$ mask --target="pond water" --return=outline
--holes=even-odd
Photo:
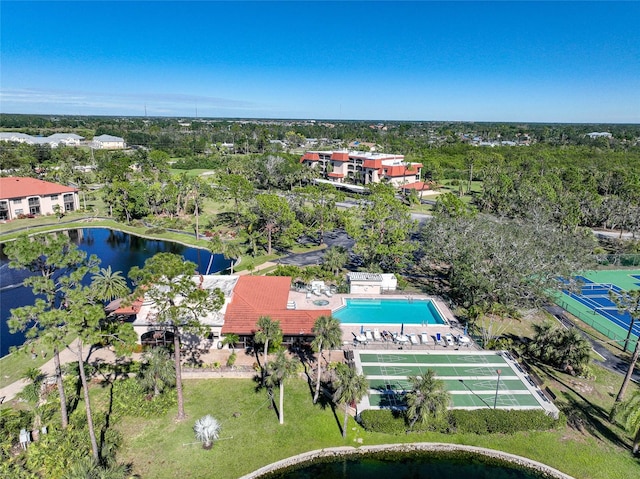
[[[121,271],[125,277],[133,266],[142,267],[147,259],[159,252],[168,252],[178,254],[197,265],[197,271],[204,274],[219,272],[229,267],[230,262],[221,255],[211,253],[206,250],[185,246],[174,242],[151,240],[119,231],[102,228],[67,229],[66,233],[80,249],[101,258],[101,267],[105,268],[110,265],[113,271]],[[10,334],[7,323],[11,309],[34,303],[34,297],[31,290],[22,286],[22,281],[31,273],[23,270],[9,269],[7,257],[0,251],[0,357],[8,354],[10,347],[22,344],[25,337],[21,334]]]
[[[374,453],[364,456],[323,459],[318,459],[311,463],[301,464],[260,476],[260,479],[381,479],[461,479],[543,479],[552,477],[547,474],[483,455],[465,452],[422,452],[404,453],[400,452],[390,453]]]

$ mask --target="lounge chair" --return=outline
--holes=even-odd
[[[422,344],[428,344],[428,336],[426,332],[422,332],[420,337]]]
[[[312,292],[313,294],[317,296],[321,296],[321,294],[317,289],[313,289]]]
[[[327,287],[324,291],[324,293],[327,297],[331,298],[333,295],[329,289]]]
[[[382,337],[378,329],[376,327],[373,331],[373,337],[375,341],[381,341],[382,339]]]
[[[445,339],[447,346],[454,346],[454,339],[451,333],[446,333],[445,335]]]
[[[373,341],[374,339],[372,335],[372,334],[371,330],[367,329],[365,332],[365,336],[367,341]]]
[[[409,335],[410,340],[412,344],[413,345],[417,345],[419,344],[419,340],[417,335],[414,333],[413,333]]]
[[[446,345],[443,340],[442,336],[440,332],[437,332],[436,335],[435,340],[438,345],[442,346],[446,346]]]

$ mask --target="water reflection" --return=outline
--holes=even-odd
[[[101,259],[101,267],[111,266],[113,271],[121,271],[125,277],[133,266],[142,267],[147,259],[159,252],[168,252],[180,255],[186,260],[194,262],[197,266],[197,271],[203,274],[214,273],[227,269],[231,263],[219,254],[213,255],[208,251],[168,241],[152,240],[122,232],[103,228],[84,228],[67,230],[61,233],[67,235],[73,243],[90,255],[94,254]],[[10,309],[33,303],[34,297],[30,290],[22,286],[22,282],[31,273],[9,268],[7,258],[4,252],[4,245],[0,244],[0,356],[7,355],[10,346],[18,345],[24,343],[24,336],[20,334],[10,334],[6,322],[10,315]]]

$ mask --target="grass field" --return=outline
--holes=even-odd
[[[188,419],[180,423],[174,421],[175,409],[165,416],[149,420],[128,417],[118,425],[125,438],[119,460],[134,462],[134,472],[142,476],[160,479],[179,478],[202,478],[233,479],[268,464],[309,450],[347,445],[357,446],[356,438],[365,445],[418,442],[447,442],[485,447],[520,455],[546,463],[578,479],[615,479],[636,477],[640,470],[640,463],[631,457],[623,444],[616,444],[604,436],[569,428],[548,432],[535,432],[510,435],[449,435],[433,433],[402,435],[397,436],[365,432],[350,419],[346,439],[342,439],[340,428],[343,412],[339,410],[334,411],[329,404],[312,405],[310,388],[303,380],[292,380],[285,385],[284,425],[278,425],[277,412],[269,407],[271,403],[264,390],[256,391],[256,384],[253,380],[216,379],[185,381],[186,407]],[[222,423],[221,438],[210,451],[203,450],[195,441],[192,429],[195,419],[210,413]]]

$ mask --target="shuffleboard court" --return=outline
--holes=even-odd
[[[428,369],[433,371],[438,379],[442,380],[446,389],[450,392],[451,408],[476,409],[481,408],[526,409],[542,409],[555,416],[559,411],[537,387],[531,377],[509,356],[500,352],[486,351],[462,352],[409,351],[405,352],[371,351],[363,352],[355,351],[354,360],[358,371],[366,376],[369,387],[368,396],[358,405],[358,409],[382,408],[401,409],[406,408],[405,395],[411,390],[410,376],[424,375]]]
[[[490,355],[481,355],[470,353],[462,353],[454,355],[448,354],[438,354],[434,353],[428,354],[415,354],[410,352],[404,353],[389,353],[387,352],[382,354],[360,353],[361,363],[378,364],[376,363],[393,364],[410,364],[414,365],[425,364],[433,365],[444,364],[494,364],[507,365],[506,361],[503,357],[494,354]]]
[[[468,379],[443,379],[446,388],[449,392],[462,391],[474,391],[478,392],[487,391],[495,391],[496,387],[496,380]],[[369,379],[370,388],[380,391],[391,390],[400,392],[409,390],[410,384],[408,380],[399,379],[391,381],[387,379]],[[500,387],[505,389],[515,391],[527,391],[527,388],[520,379],[505,379],[501,378]]]
[[[500,367],[500,365],[493,366],[480,366],[460,365],[456,366],[450,365],[446,366],[424,365],[417,366],[411,365],[398,366],[392,365],[387,366],[381,365],[374,365],[370,366],[363,366],[362,371],[366,376],[381,376],[385,377],[394,376],[413,376],[422,375],[428,370],[432,370],[440,377],[496,377],[496,367]],[[507,374],[512,371],[506,371]]]

